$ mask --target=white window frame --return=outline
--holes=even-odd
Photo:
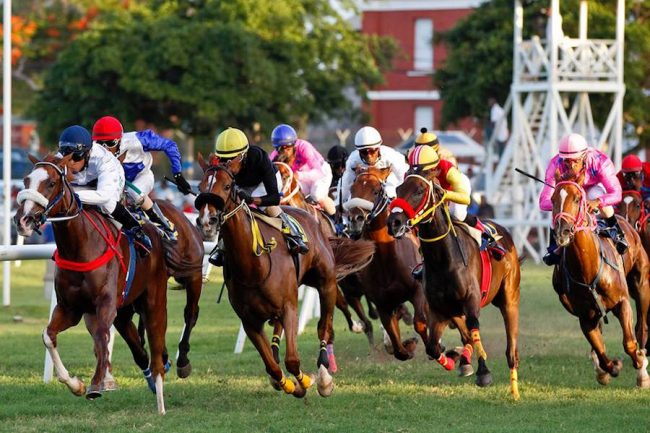
[[[413,72],[424,74],[429,74],[433,72],[434,68],[434,52],[433,41],[434,29],[433,20],[429,18],[416,18],[414,25],[413,54]]]
[[[426,127],[430,131],[434,130],[434,117],[435,115],[433,107],[429,105],[416,105],[414,111],[414,118],[413,116],[415,134],[417,135],[422,127]]]

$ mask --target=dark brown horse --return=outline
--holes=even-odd
[[[650,212],[648,212],[646,204],[643,199],[640,191],[632,190],[624,190],[622,194],[622,199],[617,208],[617,213],[620,215],[637,230],[641,238],[642,243],[646,252],[650,254],[650,227],[648,224],[648,219],[650,219]]]
[[[19,234],[28,236],[48,218],[52,223],[57,249],[58,268],[55,277],[55,287],[57,302],[50,321],[43,333],[43,340],[53,360],[57,376],[76,396],[86,394],[88,399],[100,398],[106,374],[111,370],[108,355],[109,330],[113,324],[130,346],[136,361],[149,377],[148,381],[156,394],[159,413],[164,414],[163,386],[166,358],[165,335],[167,323],[166,301],[167,271],[161,238],[151,224],[144,227],[152,241],[153,249],[148,257],[135,259],[135,268],[128,270],[131,254],[127,239],[104,215],[94,209],[83,209],[70,184],[72,173],[65,168],[70,155],[61,159],[49,155],[43,162],[31,157],[36,167],[25,179],[25,189],[19,195],[20,205],[15,217]],[[71,377],[62,362],[57,349],[57,334],[77,324],[84,315],[94,340],[94,349],[98,365],[87,392],[84,383],[76,377]],[[143,349],[135,326],[131,320],[134,310],[143,316],[151,352],[150,365]],[[130,291],[125,292],[126,270],[134,274]]]
[[[326,238],[330,238],[336,236],[332,221],[326,216],[322,210],[308,201],[302,192],[296,176],[294,174],[289,163],[275,161],[274,164],[280,173],[283,183],[281,204],[306,210],[310,213],[318,220],[321,230]],[[336,305],[339,310],[343,313],[350,331],[357,333],[372,331],[372,326],[363,309],[360,302],[360,296],[351,295],[349,290],[344,289],[350,285],[345,282],[355,277],[352,275],[342,280],[340,285],[344,292],[338,291]],[[353,308],[362,322],[361,324],[353,319],[349,309],[349,304]]]
[[[354,237],[360,237],[375,242],[376,251],[372,261],[368,266],[358,273],[360,284],[369,300],[376,306],[381,321],[390,339],[393,354],[399,361],[413,358],[417,340],[413,338],[403,342],[401,338],[397,314],[403,303],[409,301],[414,307],[414,328],[426,344],[427,340],[427,304],[421,284],[412,277],[412,270],[421,261],[418,239],[411,233],[400,239],[395,239],[388,233],[387,222],[390,213],[389,206],[390,200],[384,191],[383,184],[390,173],[390,169],[376,169],[371,167],[366,170],[359,172],[351,188],[350,200],[343,205],[348,214],[350,222],[350,234]]]
[[[647,315],[647,304],[650,299],[648,281],[648,258],[642,247],[639,236],[628,223],[619,217],[619,223],[629,244],[629,250],[622,256],[618,254],[611,240],[598,236],[596,218],[588,212],[586,193],[582,187],[584,173],[576,178],[565,180],[557,172],[555,190],[552,197],[553,207],[553,224],[558,245],[561,249],[562,261],[554,269],[553,284],[563,306],[572,314],[578,317],[582,331],[592,347],[592,359],[596,369],[598,382],[604,385],[608,383],[611,376],[618,376],[622,368],[622,360],[610,360],[607,356],[602,336],[601,318],[606,320],[606,313],[610,311],[618,318],[623,332],[623,346],[637,370],[637,384],[642,387],[650,387],[650,377],[646,371],[647,361],[643,347],[647,340],[646,315],[639,315],[636,338],[632,326],[632,312],[629,299],[631,293],[637,293]]]
[[[424,276],[425,292],[429,307],[430,331],[426,348],[428,355],[450,371],[454,367],[456,356],[448,359],[441,344],[441,336],[448,324],[452,323],[460,330],[464,346],[461,362],[461,374],[463,363],[466,367],[471,361],[472,351],[478,355],[477,385],[484,386],[491,384],[492,378],[486,363],[487,356],[481,342],[479,318],[481,306],[491,303],[499,308],[504,319],[507,339],[506,357],[510,370],[511,393],[515,399],[519,398],[517,371],[519,362],[517,343],[520,289],[520,268],[516,250],[509,234],[503,227],[495,225],[502,238],[501,245],[508,251],[502,260],[491,259],[492,274],[487,293],[482,297],[481,290],[482,265],[478,244],[469,233],[452,220],[445,197],[445,190],[441,188],[435,176],[435,170],[427,170],[418,174],[411,172],[397,189],[397,199],[391,203],[392,212],[388,220],[390,233],[399,238],[417,225],[424,261]]]
[[[260,220],[246,204],[239,199],[233,173],[224,165],[206,166],[199,189],[201,193],[196,202],[200,220],[216,218],[219,232],[224,241],[225,251],[224,277],[231,305],[239,317],[246,333],[260,354],[275,387],[295,396],[303,397],[313,380],[301,371],[297,347],[297,305],[298,285],[304,284],[314,287],[319,291],[321,315],[318,325],[318,337],[322,346],[317,359],[318,373],[317,384],[319,395],[329,396],[333,388],[333,380],[327,370],[329,363],[325,347],[331,335],[333,314],[337,291],[336,282],[348,273],[355,272],[371,258],[374,248],[373,244],[355,244],[354,241],[337,239],[331,241],[324,237],[316,220],[303,210],[284,206],[282,210],[299,222],[308,238],[310,247],[309,252],[299,257],[297,270],[284,238],[277,229]],[[266,321],[281,324],[285,331],[286,342],[285,365],[287,370],[296,377],[297,383],[286,379],[279,364],[274,358],[273,352],[263,328]]]

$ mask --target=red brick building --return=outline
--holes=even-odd
[[[466,16],[485,0],[374,0],[361,3],[362,17],[362,33],[390,36],[396,39],[403,53],[393,62],[394,69],[386,75],[384,85],[369,92],[370,104],[365,108],[371,116],[371,124],[379,130],[386,144],[393,145],[400,143],[407,134],[416,132],[422,127],[438,130],[442,104],[438,90],[434,88],[432,77],[435,69],[444,63],[446,56],[445,47],[440,44],[434,45],[433,40],[436,32],[443,32],[454,27],[457,21]],[[469,119],[457,127],[469,133],[476,126]]]

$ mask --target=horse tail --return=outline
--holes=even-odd
[[[362,269],[370,263],[373,257],[375,250],[375,246],[374,242],[365,240],[354,240],[346,238],[330,238],[329,241],[334,254],[336,275],[338,281],[353,273],[357,272]]]
[[[178,243],[163,239],[163,245],[165,260],[168,270],[169,275],[178,278],[188,277],[198,272],[202,272],[202,261],[198,261],[193,259],[192,255],[186,254],[179,247]]]

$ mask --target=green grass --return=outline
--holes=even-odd
[[[476,388],[473,377],[461,379],[427,359],[420,343],[416,359],[402,363],[379,351],[370,351],[364,336],[348,333],[340,314],[336,314],[337,354],[340,371],[335,376],[336,388],[331,399],[321,399],[313,388],[303,401],[272,390],[260,359],[248,341],[242,355],[232,354],[239,323],[226,300],[216,305],[220,281],[209,283],[204,289],[199,322],[192,339],[193,375],[183,381],[171,373],[165,380],[166,417],[157,416],[155,398],[147,388],[123,340],[116,340],[112,367],[120,389],[92,402],[74,396],[59,382],[42,383],[44,351],[40,335],[47,322],[49,302],[43,298],[42,279],[44,262],[25,262],[21,268],[12,268],[12,307],[0,309],[0,431],[15,432],[188,432],[192,431],[257,432],[560,432],[588,432],[649,431],[650,392],[635,389],[635,373],[627,357],[622,375],[605,388],[597,384],[588,356],[588,346],[580,331],[577,320],[564,311],[551,288],[549,268],[524,265],[520,327],[520,402],[512,402],[509,393],[503,324],[497,309],[488,306],[481,317],[482,335],[495,383],[487,389]],[[83,324],[60,335],[59,350],[68,370],[88,383],[94,370],[92,343]],[[168,347],[173,355],[182,325],[183,292],[169,291]],[[314,372],[318,345],[313,321],[299,341],[304,370]],[[620,327],[612,319],[605,331],[611,356],[623,357]],[[458,344],[457,332],[448,331],[444,336],[448,347]],[[13,322],[16,315],[23,316],[23,322]],[[403,327],[405,337],[414,332]]]

